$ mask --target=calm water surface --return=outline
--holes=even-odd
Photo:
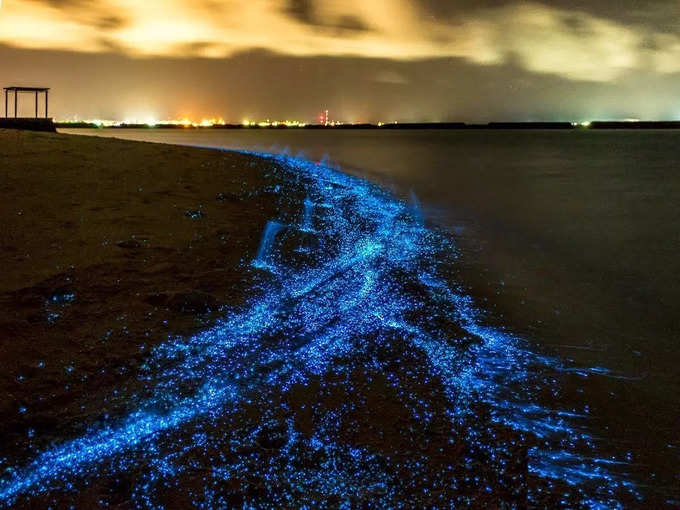
[[[587,406],[593,417],[592,428],[602,440],[603,448],[630,461],[629,473],[654,501],[680,507],[680,143],[680,132],[666,131],[384,131],[202,130],[61,130],[67,133],[100,135],[139,140],[298,154],[317,160],[327,159],[347,169],[378,181],[406,197],[413,192],[421,201],[428,220],[450,230],[457,237],[462,263],[461,279],[498,322],[528,339],[538,350],[575,362],[579,367],[606,369],[564,376],[564,392],[557,397],[576,408]]]

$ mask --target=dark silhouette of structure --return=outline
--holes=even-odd
[[[56,132],[53,121],[49,116],[49,88],[41,87],[24,87],[12,86],[4,88],[5,96],[5,118],[0,117],[0,129],[9,129]],[[18,112],[18,96],[22,93],[31,93],[35,95],[35,117],[19,117]],[[39,117],[39,96],[42,92],[45,96],[44,109],[44,117]],[[9,111],[9,100],[12,93],[14,97],[14,116],[10,118]]]
[[[14,93],[14,118],[18,118],[18,95],[21,93],[31,93],[35,94],[35,119],[39,118],[38,114],[39,110],[38,98],[40,93],[45,93],[45,113],[44,118],[49,118],[49,88],[39,87],[21,87],[13,86],[4,88],[5,96],[5,117],[9,119],[9,104],[8,102],[10,93]]]

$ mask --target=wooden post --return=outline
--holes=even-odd
[[[49,92],[47,89],[45,92],[45,118],[49,118],[48,111],[48,96]]]
[[[18,107],[18,91],[16,90],[14,90],[14,114],[15,118],[18,118],[18,113],[17,115]]]
[[[38,116],[38,91],[35,91],[35,117],[37,120]]]
[[[5,89],[5,118],[8,118],[8,91],[9,90]]]

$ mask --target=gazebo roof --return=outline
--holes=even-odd
[[[23,92],[46,92],[50,90],[50,88],[38,87],[24,87],[12,86],[10,87],[4,87],[5,92],[6,91]]]

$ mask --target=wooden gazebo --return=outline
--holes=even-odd
[[[35,119],[39,118],[38,114],[39,110],[38,98],[40,93],[44,93],[45,101],[45,113],[44,118],[49,118],[48,110],[49,104],[48,102],[49,88],[37,87],[23,87],[13,86],[4,88],[5,96],[5,117],[9,118],[8,100],[11,92],[14,96],[14,118],[18,118],[18,95],[21,93],[33,93],[35,96]]]

